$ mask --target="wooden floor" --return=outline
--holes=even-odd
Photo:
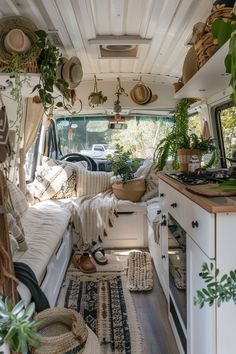
[[[179,353],[170,325],[168,318],[167,306],[167,302],[158,278],[154,269],[154,286],[152,292],[131,293],[134,301],[137,314],[143,335],[144,339],[144,353],[147,354],[179,354]]]

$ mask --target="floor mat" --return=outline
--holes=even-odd
[[[131,291],[150,291],[153,287],[153,273],[151,256],[149,252],[137,251],[133,251],[129,253],[128,262],[128,269],[127,273],[128,281],[128,289]]]
[[[127,288],[127,278],[125,274],[121,272],[98,272],[91,274],[84,274],[78,271],[68,271],[58,301],[58,306],[61,306],[74,309],[80,312],[84,318],[87,324],[98,336],[101,346],[101,354],[143,354],[142,342],[142,338],[132,298],[130,293]]]

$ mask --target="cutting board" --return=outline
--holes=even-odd
[[[231,191],[227,190],[227,191],[217,188],[218,185],[216,184],[205,184],[203,185],[198,185],[190,186],[186,187],[187,190],[199,195],[207,197],[221,197],[232,196],[236,196],[236,189]]]

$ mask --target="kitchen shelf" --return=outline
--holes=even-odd
[[[188,97],[195,98],[208,98],[216,94],[225,90],[229,85],[230,79],[230,75],[225,72],[224,60],[228,52],[229,42],[226,42],[205,64],[174,96],[177,99]]]

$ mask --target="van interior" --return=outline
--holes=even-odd
[[[232,0],[0,0],[0,315],[0,351],[4,353],[67,354],[235,354],[236,312],[236,108],[236,59],[235,8]]]

